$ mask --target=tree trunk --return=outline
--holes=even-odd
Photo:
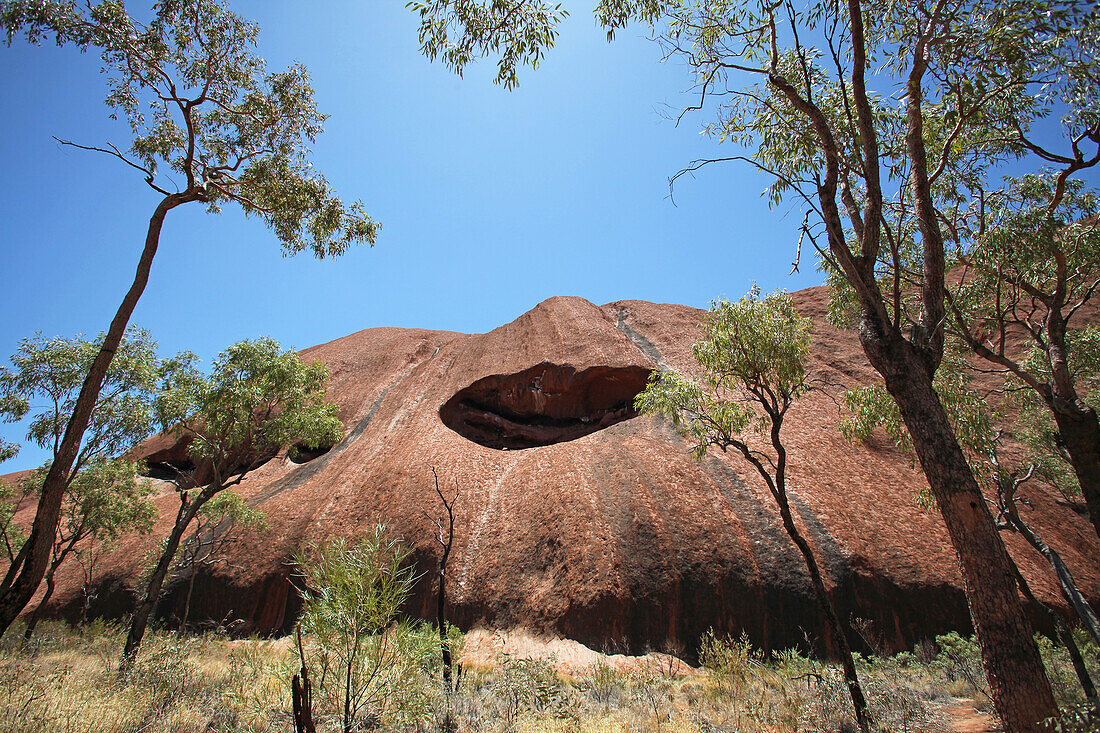
[[[1100,620],[1078,588],[1068,568],[1058,553],[1037,536],[1019,516],[1013,505],[1007,515],[1010,525],[1024,537],[1050,564],[1054,570],[1062,592],[1073,608],[1085,627],[1096,642],[1100,645]]]
[[[803,556],[807,568],[810,574],[817,599],[824,612],[841,659],[845,680],[855,711],[858,726],[863,733],[870,731],[870,721],[867,711],[867,704],[859,682],[850,646],[848,641],[849,631],[848,625],[836,612],[826,590],[821,573],[812,550],[795,526],[784,489],[780,489],[780,512],[784,527]]]
[[[292,679],[292,707],[296,733],[316,733],[312,715],[312,687],[305,658],[300,625],[296,627],[297,644],[301,663],[300,674],[294,675]]]
[[[39,604],[29,616],[27,620],[27,625],[24,634],[24,642],[29,641],[38,623],[44,614],[45,609],[55,589],[54,572],[56,566],[48,571],[45,576],[46,588],[45,594]]]
[[[170,194],[160,202],[150,220],[145,243],[132,284],[119,307],[88,373],[75,404],[64,435],[44,482],[35,517],[28,538],[0,587],[0,636],[4,633],[30,600],[37,589],[45,573],[60,518],[61,504],[69,473],[77,455],[101,388],[116,350],[121,341],[133,311],[146,285],[166,212],[190,199],[181,194]]]
[[[445,617],[445,562],[441,560],[439,572],[439,590],[437,608],[437,624],[440,641],[443,666],[442,675],[447,691],[451,692],[452,670],[452,658],[449,644],[446,637],[447,635]]]
[[[1017,566],[1014,566],[1015,572],[1020,589],[1023,594],[1042,614],[1047,616],[1055,627],[1058,636],[1066,648],[1087,700],[1091,703],[1097,703],[1097,695],[1095,687],[1088,672],[1086,664],[1076,643],[1069,627],[1059,614],[1052,608],[1035,597],[1029,585]]]
[[[883,376],[887,389],[899,407],[919,461],[944,520],[959,561],[975,631],[979,641],[995,707],[1008,733],[1040,731],[1039,722],[1058,713],[1032,631],[1019,599],[1013,565],[936,392],[932,386],[928,365],[916,348],[893,330],[885,333],[865,318],[859,337],[872,364]]]
[[[1100,536],[1100,420],[1095,410],[1088,406],[1078,399],[1069,404],[1057,404],[1050,405],[1060,435],[1083,494],[1094,531]]]
[[[853,705],[858,725],[862,733],[869,733],[871,721],[867,712],[867,704],[860,685],[848,639],[850,630],[847,624],[836,613],[826,591],[821,573],[812,550],[795,526],[789,505],[785,484],[787,455],[781,436],[783,420],[791,402],[786,395],[782,399],[770,404],[767,400],[760,400],[771,421],[770,433],[771,442],[776,454],[773,476],[758,456],[743,442],[736,440],[733,444],[754,467],[767,484],[770,492],[778,505],[785,530],[803,556],[805,564],[810,574],[816,597],[825,614],[830,632],[834,638],[841,657],[845,680]]]
[[[197,571],[197,567],[192,565],[190,572],[187,591],[181,620],[179,628],[180,633],[184,633],[189,613],[189,609],[193,592],[195,578]]]
[[[144,598],[136,604],[132,617],[121,665],[123,672],[132,667],[138,647],[146,630],[149,619],[159,598],[161,589],[181,540],[188,526],[202,505],[215,493],[203,490],[193,502],[182,501],[175,523],[164,550],[150,578]]]
[[[352,733],[352,725],[353,721],[352,708],[352,682],[354,666],[359,656],[358,652],[359,648],[359,636],[356,630],[353,643],[353,653],[348,657],[345,681],[343,718],[343,733]]]
[[[312,705],[311,684],[305,673],[305,667],[300,674],[295,674],[292,679],[292,708],[296,733],[316,733],[312,717]]]

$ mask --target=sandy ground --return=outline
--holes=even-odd
[[[623,671],[633,670],[654,665],[678,675],[698,673],[695,669],[676,657],[660,653],[652,653],[644,656],[608,655],[597,652],[578,642],[541,635],[520,628],[504,631],[495,631],[476,629],[467,633],[464,649],[460,660],[463,665],[478,667],[493,667],[502,653],[520,659],[538,659],[548,663],[559,672],[566,674],[584,673],[601,664]]]
[[[963,700],[953,705],[945,711],[945,717],[950,723],[950,730],[954,733],[993,733],[1001,730],[992,716],[976,709],[970,701]]]

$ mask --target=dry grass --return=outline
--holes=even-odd
[[[667,657],[608,657],[567,648],[555,640],[511,642],[500,634],[498,655],[489,660],[483,643],[475,644],[477,666],[468,663],[457,693],[448,697],[439,688],[437,670],[426,669],[417,683],[429,688],[434,702],[430,715],[400,730],[421,733],[438,730],[448,715],[461,733],[831,733],[851,729],[850,704],[838,669],[790,652],[766,659],[744,642],[723,640],[708,672],[669,663]],[[44,732],[167,733],[292,731],[288,682],[299,661],[288,640],[229,640],[213,635],[184,637],[162,632],[148,634],[133,672],[122,677],[117,670],[124,634],[118,627],[95,624],[76,631],[60,624],[45,624],[26,646],[17,627],[0,641],[0,733]],[[920,660],[912,654],[885,659],[860,660],[860,675],[879,731],[914,733],[949,730],[944,714],[958,695],[982,699],[970,680],[973,646],[956,644],[957,659]],[[319,710],[320,730],[338,730],[334,718]],[[566,651],[567,664],[559,665],[551,650]],[[1059,664],[1057,650],[1044,650],[1052,664]],[[1066,669],[1056,668],[1053,675],[1062,680]]]
[[[290,698],[284,675],[291,658],[286,648],[280,649],[269,642],[229,642],[213,636],[185,637],[159,633],[148,634],[133,671],[122,677],[117,670],[125,633],[117,627],[94,624],[76,632],[61,624],[42,624],[30,642],[23,646],[21,630],[15,627],[0,643],[0,733],[27,733],[48,730],[60,733],[115,732],[181,733],[195,731],[286,731]]]

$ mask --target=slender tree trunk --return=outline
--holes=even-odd
[[[189,200],[185,194],[170,194],[160,202],[150,220],[145,243],[132,284],[119,307],[88,373],[75,404],[64,435],[44,482],[34,521],[28,538],[0,587],[0,636],[4,633],[30,600],[37,589],[45,573],[60,518],[61,504],[69,473],[77,455],[101,388],[116,350],[121,341],[133,311],[146,285],[166,212]]]
[[[315,733],[315,727],[312,716],[312,687],[307,668],[300,626],[296,626],[296,632],[298,649],[301,663],[300,673],[293,676],[292,681],[292,707],[296,733]]]
[[[92,595],[91,597],[90,583],[85,583],[82,589],[82,600],[80,620],[80,624],[83,625],[87,623],[88,615],[90,608]]]
[[[439,590],[437,608],[437,624],[440,641],[443,666],[442,675],[448,694],[451,690],[452,674],[452,657],[449,644],[446,637],[447,636],[445,616],[445,581],[446,559],[440,561],[439,574]]]
[[[31,637],[38,623],[44,614],[47,605],[55,589],[54,572],[57,566],[49,568],[45,576],[46,588],[45,593],[39,604],[29,616],[27,620],[27,625],[24,634],[24,642],[28,641]]]
[[[150,578],[144,598],[136,604],[131,620],[121,666],[123,671],[132,667],[137,651],[147,627],[149,619],[159,598],[161,589],[181,540],[188,526],[202,505],[215,493],[204,490],[191,502],[182,501],[175,523],[164,550]]]
[[[1016,530],[1047,560],[1054,570],[1062,592],[1094,640],[1100,645],[1100,620],[1077,586],[1068,568],[1058,553],[1050,547],[1030,529],[1028,525],[1019,517],[1014,506],[1009,509],[1007,518],[1012,528]]]
[[[1067,404],[1058,404],[1056,398],[1056,404],[1050,405],[1061,438],[1082,491],[1091,522],[1097,535],[1100,536],[1100,420],[1095,410],[1077,399]]]
[[[359,657],[359,634],[356,630],[353,642],[353,653],[348,657],[345,681],[343,721],[343,733],[352,733],[352,725],[353,721],[352,710],[352,682],[354,666],[356,661]]]
[[[1017,566],[1013,565],[1020,589],[1023,594],[1041,614],[1046,615],[1053,624],[1060,639],[1066,648],[1087,700],[1092,703],[1097,702],[1097,693],[1080,650],[1075,641],[1071,630],[1062,617],[1052,608],[1035,597],[1029,585]]]
[[[785,530],[802,555],[813,585],[816,597],[825,614],[828,625],[841,659],[845,680],[853,705],[858,725],[862,733],[869,733],[871,723],[867,710],[867,703],[860,685],[848,639],[851,632],[847,623],[838,616],[827,593],[821,573],[812,550],[795,525],[790,509],[785,484],[787,455],[781,436],[782,424],[791,400],[785,397],[780,401],[770,403],[766,400],[760,401],[771,420],[770,435],[772,446],[776,453],[773,477],[759,457],[742,442],[738,441],[733,444],[753,466],[765,481],[780,510],[781,517]]]
[[[187,621],[189,614],[189,607],[191,602],[197,569],[195,565],[191,566],[187,591],[181,620],[179,628],[180,634],[185,630]]]
[[[979,641],[995,707],[1008,733],[1040,731],[1039,721],[1056,715],[1057,709],[1030,626],[1019,599],[1013,565],[933,386],[927,364],[915,347],[892,330],[885,333],[865,318],[859,337],[873,366],[883,375],[887,389],[897,403],[913,443],[918,458],[944,520],[959,561],[975,630]]]
[[[861,731],[867,733],[870,729],[871,722],[868,715],[866,700],[859,682],[850,645],[848,641],[849,631],[848,625],[836,612],[826,590],[818,564],[810,546],[798,531],[793,521],[785,491],[781,491],[780,512],[784,527],[792,540],[801,552],[810,575],[818,602],[824,612],[841,659],[845,680],[854,707],[858,725]]]

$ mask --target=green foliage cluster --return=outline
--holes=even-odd
[[[547,660],[524,658],[503,652],[497,659],[498,671],[493,680],[493,690],[498,701],[498,713],[510,728],[524,715],[541,718],[564,719],[572,717],[573,711],[566,686]]]
[[[147,481],[138,477],[138,464],[122,459],[98,459],[87,465],[70,481],[62,508],[63,512],[62,524],[59,528],[59,536],[81,538],[91,537],[97,542],[111,543],[123,534],[131,532],[147,533],[151,530],[158,512],[150,499],[155,490]],[[27,491],[40,491],[48,466],[38,468],[23,480]]]
[[[82,337],[47,339],[40,334],[20,341],[18,350],[11,358],[11,366],[0,367],[0,415],[7,423],[29,416],[27,439],[44,449],[56,453],[88,371],[104,340],[104,334],[92,341]],[[169,376],[173,362],[158,358],[157,345],[147,330],[130,329],[120,343],[102,386],[72,471],[75,475],[89,462],[121,455],[153,432],[155,423],[155,402],[159,383]]]
[[[61,517],[55,535],[46,572],[47,590],[40,607],[44,607],[53,591],[53,574],[73,553],[80,559],[87,581],[98,559],[122,533],[150,531],[157,514],[150,497],[153,489],[136,475],[138,467],[130,460],[115,458],[152,434],[158,383],[170,377],[173,361],[158,358],[157,346],[146,330],[134,330],[123,338],[105,378],[76,459],[65,482],[61,505]],[[92,341],[80,337],[47,339],[39,335],[22,341],[10,367],[0,368],[0,414],[9,422],[29,415],[27,438],[56,456],[84,380],[105,337]],[[23,530],[12,523],[12,511],[20,498],[40,496],[51,461],[20,479],[18,490],[3,488],[0,528],[9,562],[13,562],[25,538]]]
[[[132,664],[156,602],[190,524],[210,501],[241,481],[252,470],[271,458],[281,448],[299,442],[310,447],[334,444],[343,433],[336,406],[324,399],[328,375],[323,363],[304,364],[295,352],[283,351],[277,342],[264,338],[234,344],[216,358],[209,376],[196,369],[194,355],[182,355],[173,361],[169,379],[162,383],[156,403],[157,418],[165,430],[190,439],[188,451],[194,462],[212,470],[212,480],[202,488],[193,487],[194,475],[181,474],[176,484],[181,505],[169,537],[165,541],[132,616],[124,664]],[[261,521],[231,496],[215,507],[218,512],[233,513],[256,522]],[[202,556],[203,542],[217,539],[199,535],[192,546],[199,554],[185,553],[184,560],[192,568]]]
[[[717,636],[712,628],[705,633],[700,642],[699,653],[699,665],[708,670],[708,682],[716,692],[730,694],[743,687],[749,678],[753,677],[762,667],[764,660],[763,652],[754,648],[744,632],[736,639]]]
[[[960,444],[964,448],[972,470],[980,480],[989,480],[992,467],[988,459],[996,454],[999,438],[996,427],[1002,416],[992,409],[988,401],[971,386],[973,373],[969,370],[959,344],[955,341],[945,351],[943,361],[934,378],[933,385],[953,427]],[[869,441],[876,429],[881,429],[895,448],[915,459],[912,441],[896,403],[882,383],[845,390],[841,398],[847,413],[841,418],[840,429],[843,436],[853,442]],[[923,490],[917,498],[924,505],[930,507],[934,499]]]
[[[278,237],[287,255],[309,249],[317,257],[338,256],[352,243],[375,240],[378,229],[358,201],[347,207],[309,162],[310,148],[327,117],[317,111],[307,70],[299,64],[281,72],[269,72],[255,49],[259,28],[236,15],[222,0],[164,0],[155,5],[152,21],[142,22],[130,15],[121,1],[107,0],[93,4],[46,0],[6,0],[0,7],[0,23],[7,31],[9,43],[18,33],[35,45],[51,35],[58,44],[99,51],[108,78],[107,106],[129,122],[133,135],[128,157],[116,149],[105,150],[142,172],[150,186],[168,197],[170,193],[160,182],[163,167],[184,177],[186,189],[175,192],[176,202],[201,201],[215,214],[224,203],[236,202],[247,215],[259,215]]]
[[[18,508],[22,500],[28,495],[24,493],[29,487],[21,481],[19,491],[9,483],[5,481],[0,481],[0,537],[7,562],[13,562],[16,556],[26,539],[26,530],[19,524],[13,521]]]
[[[645,390],[636,397],[635,406],[640,412],[670,416],[680,433],[691,440],[694,455],[701,459],[709,446],[728,447],[741,440],[737,437],[746,430],[767,434],[775,421],[807,388],[804,360],[809,350],[811,322],[796,313],[789,295],[779,292],[762,297],[755,287],[746,297],[736,302],[715,301],[704,319],[704,334],[693,346],[693,354],[702,369],[701,383],[674,371],[654,371]]]
[[[332,446],[342,436],[343,426],[337,416],[337,405],[324,400],[328,374],[322,362],[303,364],[295,352],[282,350],[278,343],[268,338],[240,342],[230,347],[215,360],[210,375],[199,373],[193,357],[181,358],[172,380],[164,384],[156,404],[158,421],[165,429],[192,438],[188,451],[195,464],[209,463],[214,469],[217,481],[226,480],[240,470],[252,468],[258,460],[265,460],[276,451],[300,441],[309,448]]]
[[[1074,672],[1066,647],[1059,643],[1040,635],[1036,635],[1036,641],[1039,646],[1059,707],[1065,711],[1081,707],[1087,702],[1078,678]],[[1093,680],[1100,679],[1100,645],[1082,628],[1078,627],[1072,630],[1073,638],[1079,650],[1089,675]]]
[[[958,324],[968,324],[979,354],[1007,373],[1009,405],[1016,410],[1013,433],[1028,448],[1025,460],[1035,463],[1041,474],[1068,496],[1080,496],[1081,488],[1051,413],[1051,403],[1074,395],[1093,408],[1100,404],[1100,331],[1095,324],[1081,323],[1086,307],[1093,301],[1100,275],[1100,198],[1079,180],[1062,181],[1050,172],[1006,179],[1006,188],[987,196],[982,233],[973,237],[971,246],[958,256],[959,285],[951,292]],[[1064,326],[1052,332],[1050,325],[1064,319]],[[1052,311],[1060,318],[1050,319]]]
[[[1045,729],[1054,733],[1093,733],[1100,728],[1100,707],[1095,704],[1080,704],[1062,709],[1057,717],[1045,722]]]
[[[538,0],[413,0],[405,6],[420,16],[419,38],[422,53],[431,60],[438,58],[449,68],[461,76],[469,63],[477,58],[500,53],[495,83],[510,89],[518,85],[517,67],[526,65],[536,68],[547,50],[553,46],[557,37],[557,25],[569,15],[560,3],[553,4]]]

